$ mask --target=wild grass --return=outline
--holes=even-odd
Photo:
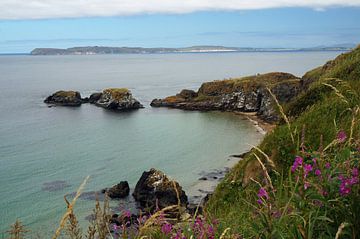
[[[358,173],[360,162],[360,143],[359,108],[360,100],[353,88],[345,81],[333,78],[328,78],[314,87],[316,93],[319,87],[328,89],[320,98],[312,99],[307,108],[302,108],[303,112],[291,121],[282,110],[285,125],[281,125],[265,138],[263,142],[259,147],[263,153],[260,158],[255,149],[236,167],[218,187],[206,209],[215,217],[218,218],[225,224],[246,238],[358,238],[360,234],[359,226],[360,209],[356,202],[360,200],[359,181]],[[267,158],[273,159],[281,173],[272,173],[272,169],[265,166],[261,161]],[[258,162],[263,173],[259,175],[246,173],[253,165],[254,160]],[[297,157],[301,157],[302,164],[292,173]],[[243,184],[247,177],[260,177],[250,179],[256,183]],[[313,92],[307,92],[300,99],[311,96]],[[269,175],[273,181],[273,185],[267,184]],[[302,128],[302,132],[296,132],[296,128]],[[328,169],[327,163],[331,164]]]

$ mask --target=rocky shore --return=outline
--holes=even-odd
[[[280,103],[284,103],[288,102],[299,94],[306,86],[306,82],[302,79],[288,73],[276,72],[271,73],[233,79],[223,80],[203,83],[197,92],[190,90],[183,90],[174,96],[170,96],[163,99],[154,99],[151,103],[151,107],[166,107],[187,110],[210,111],[214,110],[240,112],[251,113],[255,113],[257,117],[267,122],[274,122],[279,120],[278,110],[270,91],[272,92]]]
[[[141,103],[133,97],[129,89],[123,88],[109,88],[111,89],[106,89],[101,92],[91,94],[90,97],[82,98],[80,92],[76,91],[58,91],[51,95],[46,98],[43,102],[50,105],[71,106],[80,106],[84,103],[90,103],[95,105],[109,110],[120,111],[125,111],[138,109],[143,107]]]

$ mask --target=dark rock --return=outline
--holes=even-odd
[[[199,178],[199,180],[206,181],[208,179],[206,177],[203,177]]]
[[[114,88],[110,89],[106,89],[102,92],[100,98],[98,94],[93,96],[90,101],[94,101],[98,96],[99,98],[97,101],[93,102],[98,106],[108,109],[118,111],[123,111],[132,110],[136,109],[143,108],[139,101],[138,101],[134,98],[129,90],[124,88]]]
[[[44,101],[44,103],[50,104],[54,104],[64,106],[80,106],[82,103],[82,101],[80,93],[76,91],[57,91],[57,92],[47,97]]]
[[[110,198],[124,198],[128,196],[130,191],[129,185],[127,181],[121,181],[119,184],[115,185],[112,187],[106,190],[107,194]]]
[[[89,103],[89,97],[86,97],[81,99],[82,103]]]
[[[174,182],[169,179],[164,173],[158,170],[154,169],[150,169],[150,171],[144,172],[139,180],[136,185],[133,195],[136,201],[139,202],[140,206],[151,211],[155,210],[157,205],[161,209],[173,205],[178,205],[178,200],[177,193],[178,191],[180,203],[182,206],[186,206],[188,202],[188,198],[180,185],[176,181],[175,183],[176,191],[174,187]]]
[[[89,103],[93,104],[99,100],[101,98],[102,94],[103,93],[94,93],[90,95],[89,99]]]
[[[236,155],[230,155],[230,157],[243,158],[247,155],[250,151],[240,154]]]

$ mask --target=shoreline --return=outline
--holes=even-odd
[[[233,112],[234,114],[242,116],[246,118],[251,122],[253,123],[254,127],[258,129],[258,130],[261,134],[266,135],[267,133],[272,131],[276,126],[276,124],[269,123],[263,120],[256,115],[256,112]]]
[[[210,171],[204,171],[199,175],[199,179],[186,191],[189,197],[189,205],[194,204],[196,205],[201,204],[206,200],[203,200],[213,193],[221,181],[225,178],[226,174],[230,172],[233,167],[236,166],[239,161],[243,160],[243,155],[251,151],[250,147],[247,151],[241,152],[237,155],[229,155],[227,160],[221,168],[214,169]],[[272,131],[277,125],[266,122],[258,117],[255,112],[248,113],[246,112],[230,112],[250,121],[260,134],[264,137],[267,133]]]

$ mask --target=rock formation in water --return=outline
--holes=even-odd
[[[79,92],[77,91],[65,91],[61,90],[63,91],[58,91],[48,97],[43,101],[48,104],[52,104],[66,106],[80,106],[83,102],[83,101]]]
[[[130,188],[128,182],[126,181],[122,181],[118,184],[117,184],[110,188],[104,190],[110,198],[124,198],[128,196],[130,192]]]
[[[107,109],[119,111],[133,110],[136,109],[143,108],[142,104],[132,96],[131,92],[127,89],[123,88],[109,88],[111,89],[106,89],[101,93],[96,93],[91,95],[89,99],[90,103],[94,103],[96,105]]]
[[[66,106],[79,106],[83,103],[90,103],[107,109],[119,111],[123,111],[136,109],[143,108],[142,104],[132,96],[131,92],[127,89],[123,88],[113,88],[109,89],[105,89],[103,92],[95,93],[91,94],[90,97],[82,98],[78,91],[59,91],[47,97],[44,101],[45,103]]]
[[[188,203],[188,199],[185,193],[179,183],[171,180],[162,172],[158,170],[154,169],[150,169],[150,171],[145,171],[137,183],[134,191],[133,196],[135,199],[142,207],[151,211],[155,210],[157,206],[160,209],[173,205],[178,205],[178,195],[180,202],[181,206],[186,206]]]
[[[266,121],[271,122],[277,121],[279,118],[277,107],[269,90],[274,94],[280,103],[288,102],[300,93],[304,87],[303,80],[289,73],[276,72],[235,79],[223,80],[203,83],[197,92],[190,90],[182,90],[179,94],[162,99],[155,99],[151,102],[151,106],[156,107],[164,107],[177,108],[187,110],[195,110],[206,111],[217,110],[228,111],[251,112],[256,112],[259,117]]]

